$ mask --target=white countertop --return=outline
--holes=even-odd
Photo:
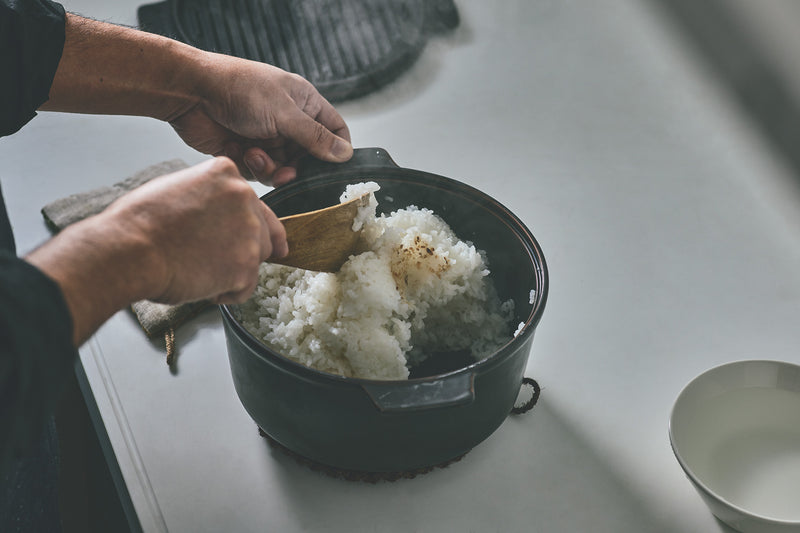
[[[800,181],[786,170],[651,3],[639,0],[571,1],[457,1],[462,21],[454,34],[433,40],[412,70],[386,90],[338,107],[349,124],[355,146],[383,146],[399,165],[461,179],[500,200],[527,224],[543,247],[550,273],[550,298],[535,338],[527,371],[544,388],[538,405],[527,415],[509,418],[496,433],[454,465],[411,480],[371,485],[328,479],[269,449],[237,399],[231,379],[220,318],[212,309],[178,330],[179,359],[173,375],[164,363],[163,343],[147,340],[129,312],[118,312],[81,351],[81,364],[143,531],[417,532],[665,532],[730,531],[712,517],[674,459],[667,435],[668,415],[679,390],[696,375],[723,362],[749,358],[800,361]],[[38,209],[58,197],[114,182],[158,161],[179,157],[192,164],[204,158],[182,145],[169,127],[149,119],[42,114],[15,136],[0,140],[0,176],[21,252],[29,249],[49,236]],[[66,9],[134,26],[138,2],[75,0]]]

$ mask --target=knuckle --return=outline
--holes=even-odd
[[[251,200],[254,193],[252,189],[244,179],[229,179],[222,183],[222,195],[229,201],[238,206],[245,204]],[[246,210],[240,211],[236,210],[233,214],[239,214],[241,219],[245,220],[248,218],[240,216],[249,212]]]
[[[249,201],[254,194],[252,189],[248,183],[243,179],[238,179],[236,180],[230,180],[231,191],[238,197],[243,201]]]
[[[258,246],[253,239],[248,238],[237,247],[234,253],[233,262],[236,274],[236,278],[249,276],[251,271],[258,265]]]
[[[256,239],[248,238],[238,248],[234,259],[235,277],[237,284],[241,284],[243,279],[249,280],[256,276],[261,259],[260,256],[260,247]]]
[[[319,122],[315,122],[313,137],[316,144],[322,144],[328,140],[329,131]]]
[[[231,288],[232,292],[251,292],[255,287],[257,280],[257,269],[249,269],[240,271],[235,278]]]
[[[285,71],[285,79],[290,83],[300,87],[305,87],[306,84],[309,83],[304,77],[296,73]]]
[[[223,174],[234,174],[238,173],[238,168],[235,163],[232,159],[226,156],[216,156],[214,159],[214,163],[212,169],[216,172]]]

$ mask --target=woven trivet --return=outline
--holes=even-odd
[[[400,471],[382,472],[372,472],[343,469],[320,463],[291,450],[277,442],[259,427],[258,429],[259,435],[266,439],[271,448],[279,451],[294,460],[300,465],[308,467],[313,471],[322,473],[330,477],[353,482],[361,482],[373,484],[380,482],[392,482],[402,479],[412,479],[420,475],[424,475],[437,469],[445,468],[461,460],[468,452],[450,460],[439,464],[427,467]],[[522,388],[527,387],[532,390],[531,397],[521,405],[512,407],[511,413],[516,415],[528,412],[536,405],[541,393],[541,389],[539,385],[533,378],[523,378]]]

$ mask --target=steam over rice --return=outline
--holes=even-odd
[[[241,306],[242,324],[255,336],[276,351],[297,362],[319,370],[351,377],[374,379],[408,379],[409,368],[434,352],[469,350],[476,359],[484,358],[511,337],[510,323],[514,306],[511,300],[501,304],[488,277],[489,272],[484,254],[469,243],[459,240],[445,222],[429,210],[412,206],[376,218],[377,202],[373,194],[380,186],[371,182],[348,186],[339,200],[343,202],[370,192],[370,205],[360,209],[354,223],[354,230],[362,229],[361,253],[351,257],[336,274],[315,272],[267,263],[261,264],[259,284],[251,298]]]

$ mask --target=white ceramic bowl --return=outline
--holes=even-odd
[[[670,418],[669,434],[673,450],[680,464],[715,516],[732,527],[744,533],[777,533],[800,532],[800,366],[783,362],[754,360],[730,363],[709,370],[691,381],[678,396]]]

